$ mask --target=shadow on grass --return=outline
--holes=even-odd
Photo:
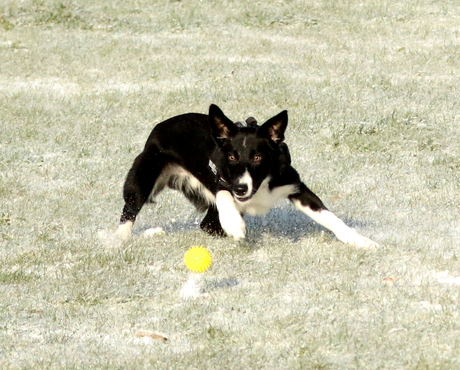
[[[242,242],[247,249],[258,249],[261,244],[261,240],[266,233],[276,238],[286,239],[292,243],[297,243],[303,238],[325,232],[333,236],[332,232],[326,229],[322,226],[316,223],[307,216],[288,204],[272,209],[264,216],[244,216],[247,229],[246,239]],[[168,222],[165,220],[158,225],[153,226],[149,224],[144,225],[134,232],[135,235],[142,235],[147,229],[160,226],[166,234],[173,234],[179,232],[183,232],[196,231],[200,229],[199,225],[205,214],[194,213],[194,215],[185,219],[180,219],[173,222]],[[365,229],[369,222],[350,218],[347,218],[343,221],[352,228]]]
[[[204,287],[202,289],[202,293],[208,293],[215,290],[220,289],[230,288],[235,286],[239,284],[239,282],[236,278],[232,277],[228,278],[222,279],[216,279],[206,280]]]

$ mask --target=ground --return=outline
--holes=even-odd
[[[460,367],[459,267],[460,233],[460,100],[458,94],[460,70],[460,18],[456,1],[266,1],[262,2],[232,1],[2,0],[0,10],[0,367],[14,369],[116,369],[168,368],[181,369],[454,369]],[[380,243],[378,251],[360,250],[343,244],[285,202],[263,217],[246,218],[249,238],[243,242],[208,237],[198,229],[202,216],[178,194],[169,190],[141,211],[132,239],[122,244],[113,236],[123,205],[121,193],[125,175],[155,124],[171,116],[188,112],[206,113],[211,102],[219,105],[233,121],[253,116],[261,122],[287,108],[290,120],[286,136],[294,163],[303,179],[331,210],[364,235]],[[212,268],[198,276],[190,275],[183,262],[184,251],[195,245],[205,245],[213,256]],[[165,233],[144,234],[147,229],[161,227]]]

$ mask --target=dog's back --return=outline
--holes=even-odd
[[[148,152],[151,148],[156,147],[162,153],[172,158],[170,159],[180,162],[188,162],[205,161],[205,157],[211,157],[216,145],[212,138],[208,115],[195,113],[188,113],[171,118],[156,125],[152,131],[145,145],[144,152]]]

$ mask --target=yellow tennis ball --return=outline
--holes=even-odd
[[[200,273],[204,272],[210,267],[212,258],[210,253],[205,247],[197,246],[198,247],[193,247],[188,250],[185,254],[184,259],[185,264],[188,269],[193,272]]]

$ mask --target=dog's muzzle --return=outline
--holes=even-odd
[[[252,198],[253,194],[249,192],[249,189],[247,184],[239,184],[234,190],[234,195],[238,202],[244,202],[249,200]]]
[[[244,172],[233,184],[232,189],[235,198],[237,201],[242,202],[249,201],[247,200],[251,199],[254,193],[253,180],[248,170],[246,168]]]
[[[249,189],[247,184],[238,184],[234,190],[235,195],[238,197],[245,197],[247,194]]]

